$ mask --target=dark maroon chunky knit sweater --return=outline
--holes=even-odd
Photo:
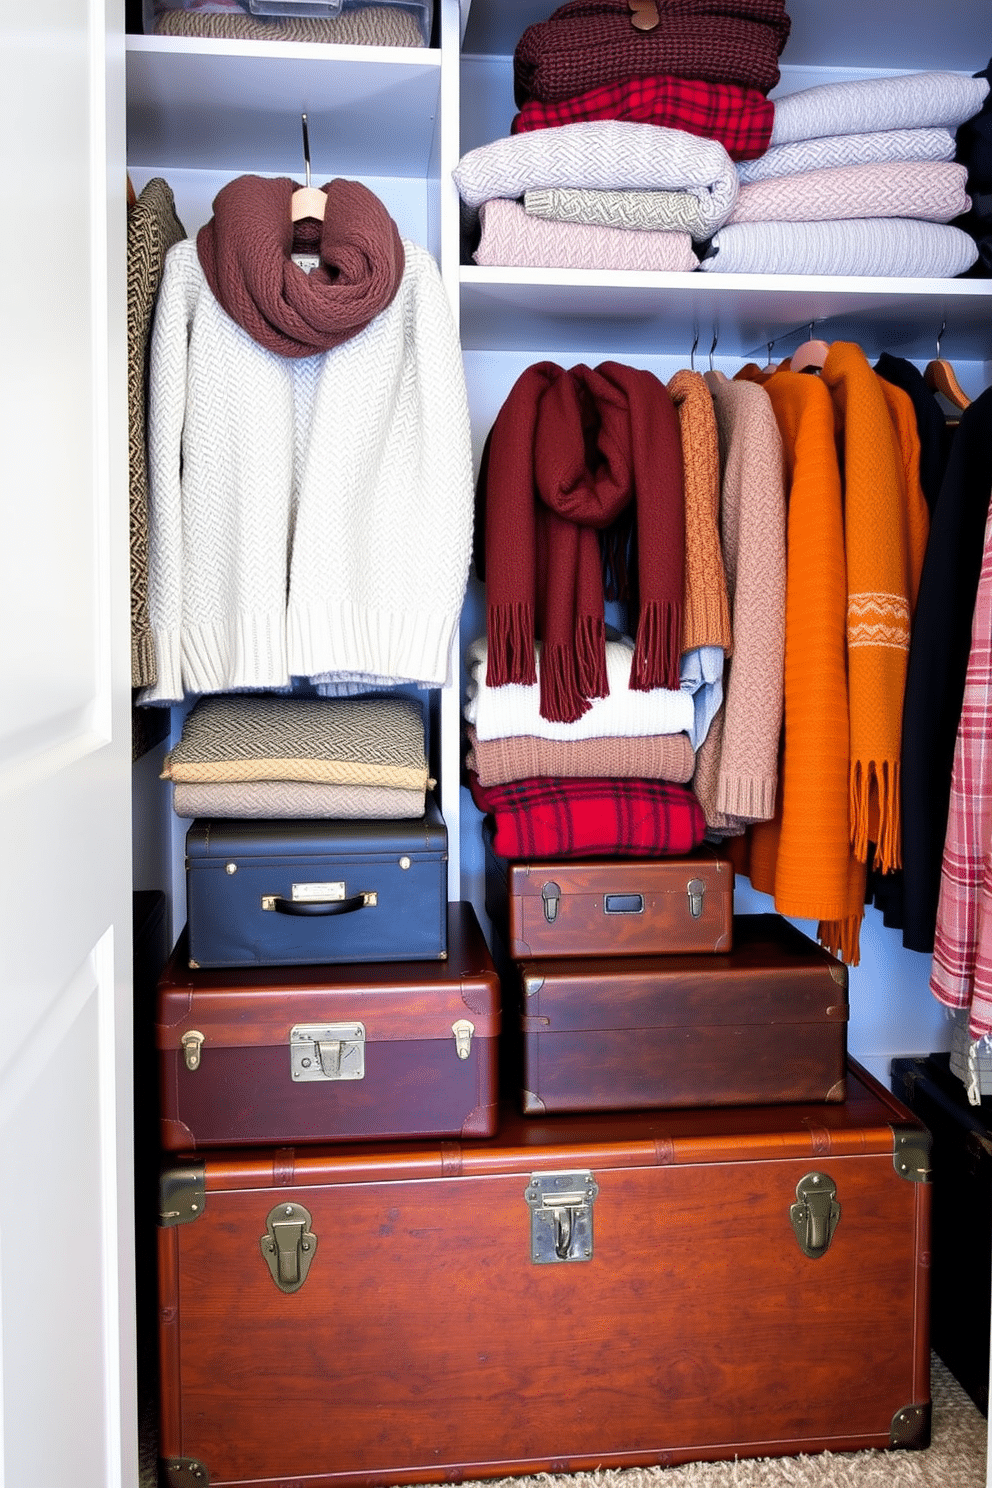
[[[545,21],[532,24],[523,33],[514,52],[514,97],[519,108],[531,98],[554,104],[595,87],[627,77],[668,74],[716,83],[736,83],[767,94],[780,79],[778,59],[788,37],[791,24],[782,0],[655,0],[659,23],[650,30],[637,29],[628,0],[570,0]]]

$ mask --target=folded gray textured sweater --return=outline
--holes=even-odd
[[[463,226],[474,228],[483,201],[522,198],[527,191],[549,188],[675,190],[691,194],[697,199],[701,227],[708,237],[731,215],[740,185],[734,163],[720,142],[661,126],[621,120],[577,122],[498,139],[465,154],[452,173],[461,198]]]
[[[734,224],[721,228],[714,236],[708,254],[699,265],[703,272],[851,276],[950,278],[962,273],[976,261],[979,252],[973,239],[958,227],[900,218],[881,218],[818,222],[763,222]]]
[[[544,220],[618,229],[685,233],[698,242],[710,238],[711,232],[697,197],[690,193],[672,191],[611,190],[552,188],[524,192],[523,207],[527,214]]]
[[[769,148],[764,154],[754,159],[737,163],[738,176],[742,185],[780,176],[827,168],[891,161],[931,161],[952,162],[955,157],[956,143],[954,131],[941,127],[874,131],[805,139]]]
[[[904,128],[943,127],[953,130],[979,111],[989,91],[988,80],[945,71],[929,71],[816,85],[775,99],[775,115],[769,147],[803,139]]]

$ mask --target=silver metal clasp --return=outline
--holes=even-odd
[[[551,880],[542,885],[541,893],[544,909],[545,920],[549,923],[553,923],[557,916],[561,892],[559,885]]]
[[[296,1025],[290,1031],[291,1076],[294,1081],[336,1080],[362,1080],[365,1073],[365,1048],[366,1032],[363,1024],[356,1022],[349,1023]]]
[[[533,1174],[524,1195],[531,1211],[531,1261],[536,1264],[590,1260],[593,1253],[593,1203],[600,1189],[590,1170],[572,1172],[542,1173]]]
[[[703,911],[703,905],[706,887],[705,882],[697,877],[687,883],[687,893],[691,918],[701,918]]]

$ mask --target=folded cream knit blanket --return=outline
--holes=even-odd
[[[727,220],[736,200],[739,184],[734,162],[721,143],[662,126],[622,120],[582,121],[498,139],[464,154],[452,173],[462,202],[463,225],[473,228],[482,202],[497,198],[520,199],[528,190],[553,188],[675,190],[691,194],[697,199],[701,223],[708,236]]]
[[[483,203],[480,209],[481,237],[473,256],[477,264],[491,266],[613,270],[692,271],[699,266],[688,232],[630,230],[607,226],[594,226],[572,221],[545,220],[528,214],[519,202],[497,198]]]
[[[706,214],[694,194],[678,191],[602,190],[588,189],[555,188],[530,190],[524,193],[523,206],[528,215],[548,220],[628,230],[679,232],[701,241],[712,236]]]
[[[945,71],[931,71],[823,84],[777,98],[770,147],[810,138],[893,129],[942,126],[953,130],[980,110],[989,89],[988,80]]]
[[[978,247],[968,234],[954,226],[897,218],[817,222],[770,222],[734,224],[723,228],[714,236],[709,252],[700,265],[702,272],[948,278],[964,273],[978,258]]]
[[[963,165],[941,162],[888,162],[863,165],[842,166],[779,177],[742,186],[730,223],[785,221],[823,221],[856,218],[917,218],[931,222],[946,223],[969,210],[971,200],[966,191],[967,170]]]
[[[173,788],[173,806],[176,814],[184,818],[207,817],[263,819],[267,818],[386,819],[415,819],[425,815],[426,796],[424,790],[406,790],[382,786],[337,784],[325,782],[290,781],[176,783]]]
[[[589,709],[573,722],[566,723],[547,720],[540,713],[540,643],[536,644],[538,680],[532,685],[512,684],[490,687],[486,681],[488,647],[485,638],[478,638],[467,647],[466,662],[469,677],[464,716],[474,726],[478,738],[483,741],[513,735],[524,735],[564,741],[602,737],[619,737],[693,732],[695,711],[691,692],[660,689],[630,690],[629,683],[634,647],[631,640],[606,641],[607,696],[591,699]]]
[[[941,127],[874,131],[806,139],[769,148],[761,157],[736,164],[741,185],[775,177],[827,168],[884,161],[954,161],[956,144],[954,131]]]
[[[418,702],[403,697],[336,699],[243,695],[202,697],[185,718],[179,743],[165,757],[161,777],[183,783],[270,781],[290,781],[382,786],[423,792],[429,784],[425,752],[423,712]]]

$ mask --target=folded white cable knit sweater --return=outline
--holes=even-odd
[[[721,143],[662,126],[621,120],[577,122],[498,139],[466,153],[452,172],[462,203],[463,226],[474,229],[481,203],[497,198],[519,199],[529,190],[550,188],[675,190],[691,194],[697,199],[702,235],[710,236],[732,212],[739,185],[734,163]]]
[[[609,695],[592,700],[588,711],[571,724],[545,720],[540,713],[540,681],[532,685],[510,684],[493,688],[486,683],[487,640],[478,638],[467,647],[466,662],[469,677],[464,716],[474,726],[479,739],[486,740],[522,735],[562,741],[606,737],[631,737],[666,734],[693,733],[695,726],[695,706],[692,692],[658,689],[637,692],[628,686],[634,643],[628,640],[606,641],[606,658]],[[538,680],[540,675],[540,643],[537,647]]]
[[[943,127],[953,130],[980,111],[989,90],[988,80],[946,71],[930,71],[823,84],[775,99],[775,112],[770,147],[804,139],[906,128]]]
[[[968,234],[954,226],[897,218],[881,218],[818,222],[764,222],[733,224],[718,230],[700,267],[703,272],[811,275],[946,278],[961,274],[978,259],[978,246]]]
[[[935,127],[876,131],[804,139],[769,148],[764,154],[754,159],[737,163],[738,176],[742,185],[780,176],[820,169],[888,161],[954,161],[956,145],[955,134],[949,129]]]

